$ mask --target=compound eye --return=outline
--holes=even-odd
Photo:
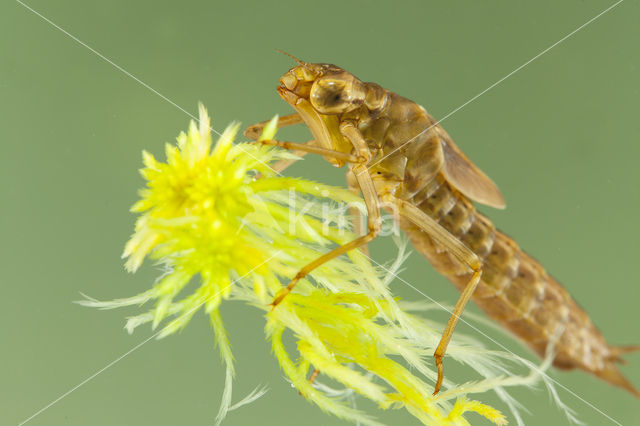
[[[310,100],[312,105],[318,112],[328,114],[336,114],[345,112],[350,106],[352,98],[348,92],[346,83],[342,80],[330,79],[320,79],[313,84],[310,95]]]

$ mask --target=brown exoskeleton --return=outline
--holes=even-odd
[[[459,317],[470,298],[490,316],[521,339],[542,357],[556,332],[561,333],[555,342],[554,366],[564,369],[579,368],[628,391],[640,398],[640,394],[616,367],[621,354],[639,348],[611,346],[567,292],[537,261],[521,250],[513,240],[496,229],[490,220],[475,210],[472,201],[498,208],[505,208],[504,199],[495,184],[465,156],[445,131],[423,107],[373,83],[365,83],[336,65],[307,63],[294,58],[299,63],[282,76],[277,92],[297,113],[281,118],[279,127],[305,122],[315,139],[304,144],[276,141],[263,141],[301,153],[318,153],[337,167],[348,164],[348,180],[350,187],[361,191],[368,211],[368,233],[323,255],[303,268],[273,302],[274,307],[288,294],[298,281],[316,267],[346,252],[363,246],[375,238],[381,227],[380,205],[390,206],[399,216],[399,225],[409,236],[414,246],[462,292],[450,317],[434,355],[438,371],[434,394],[440,390],[443,378],[442,360]],[[245,135],[256,140],[266,121],[247,128]]]

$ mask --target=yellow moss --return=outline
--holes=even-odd
[[[127,329],[131,331],[140,324],[165,325],[157,335],[164,337],[185,327],[196,311],[203,307],[215,331],[216,342],[227,368],[226,387],[217,422],[223,419],[231,404],[231,381],[235,372],[232,352],[218,307],[227,297],[242,300],[265,311],[267,320],[266,331],[272,343],[273,352],[286,376],[305,398],[323,410],[345,419],[367,425],[379,425],[372,417],[352,407],[349,402],[318,384],[327,377],[344,385],[344,396],[354,392],[376,402],[383,409],[404,407],[425,425],[468,424],[462,415],[473,411],[499,425],[506,424],[505,417],[492,407],[460,397],[452,407],[449,400],[456,397],[456,384],[446,381],[446,395],[435,398],[431,395],[436,375],[430,358],[442,328],[429,328],[423,320],[406,312],[392,296],[382,276],[362,253],[355,251],[332,261],[315,270],[274,310],[268,305],[301,267],[336,245],[352,240],[354,236],[342,223],[326,222],[322,203],[330,201],[333,209],[360,200],[348,191],[301,179],[280,177],[268,166],[279,160],[296,158],[285,151],[256,144],[232,144],[240,125],[232,124],[213,145],[207,112],[201,105],[199,126],[192,122],[187,133],[179,134],[176,145],[166,144],[166,162],[159,161],[151,153],[143,152],[144,168],[140,171],[147,184],[131,211],[139,214],[134,233],[125,246],[126,269],[136,271],[148,256],[164,264],[166,272],[151,289],[130,298],[104,302],[89,299],[82,304],[106,309],[154,301],[155,305],[145,313],[129,318]],[[454,338],[449,351],[461,361],[476,365],[484,378],[476,388],[506,385],[490,371],[501,371],[488,351],[459,344]],[[297,354],[292,355],[282,342],[284,332],[292,333],[297,341]],[[277,117],[265,129],[262,139],[272,139],[275,135]],[[319,369],[322,375],[313,386],[307,379],[312,369]],[[404,255],[400,254],[394,270],[398,268]],[[475,386],[467,386],[460,394],[473,390]]]

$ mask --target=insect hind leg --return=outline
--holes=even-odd
[[[438,243],[445,247],[448,251],[469,268],[472,273],[470,279],[464,288],[450,316],[434,354],[435,361],[438,372],[438,376],[434,391],[434,396],[440,391],[443,381],[443,359],[455,328],[462,313],[480,281],[482,274],[482,263],[478,256],[433,219],[417,207],[405,201],[388,195],[383,201],[395,204],[400,214],[420,228]]]

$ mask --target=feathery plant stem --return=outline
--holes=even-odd
[[[508,422],[501,412],[468,396],[493,389],[512,409],[519,424],[518,403],[505,390],[511,386],[531,386],[544,377],[533,364],[507,353],[488,350],[471,338],[456,334],[448,349],[449,359],[468,365],[478,373],[475,382],[458,384],[446,379],[441,394],[431,396],[436,375],[431,357],[443,327],[407,310],[392,295],[389,286],[406,255],[401,242],[398,257],[386,274],[374,267],[358,249],[333,260],[312,271],[274,310],[269,304],[301,267],[339,244],[344,244],[355,237],[345,219],[346,205],[363,202],[348,190],[298,178],[280,177],[268,166],[276,161],[299,158],[284,150],[252,143],[232,144],[240,126],[232,123],[214,145],[211,138],[209,116],[201,105],[199,126],[192,121],[187,132],[179,134],[176,144],[165,144],[166,163],[144,151],[142,175],[147,184],[131,211],[138,214],[134,233],[124,248],[125,267],[134,273],[148,257],[163,266],[164,273],[150,289],[132,297],[103,302],[87,297],[81,304],[103,309],[148,305],[147,311],[127,319],[126,328],[129,332],[144,324],[161,327],[158,338],[163,338],[184,328],[200,308],[209,316],[217,347],[226,369],[225,389],[215,424],[221,423],[229,411],[261,397],[265,390],[256,390],[237,404],[232,404],[232,385],[236,372],[231,346],[218,306],[228,299],[243,301],[265,312],[265,330],[284,375],[304,398],[328,413],[361,425],[381,425],[373,416],[354,407],[351,400],[355,394],[375,402],[381,409],[404,408],[425,425],[468,425],[466,413],[478,413],[499,426]],[[265,129],[261,139],[275,138],[277,117]],[[289,333],[295,338],[295,348],[287,346],[282,338]],[[316,368],[321,373],[313,384],[308,378]],[[522,375],[510,373],[519,368],[532,372]]]

